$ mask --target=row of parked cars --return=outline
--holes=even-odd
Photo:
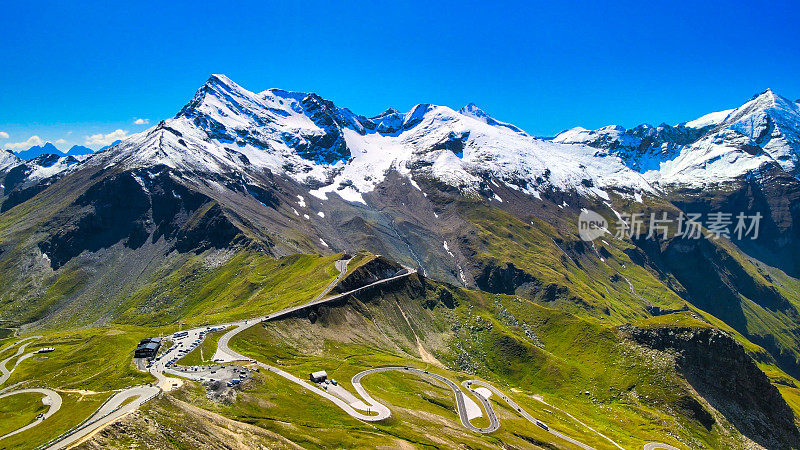
[[[214,332],[223,330],[227,327],[223,326],[209,327],[204,330],[200,331],[197,338],[184,348],[185,342],[178,342],[170,347],[167,351],[156,357],[147,364],[147,368],[151,368],[155,361],[159,361],[163,358],[170,357],[176,349],[177,353],[169,359],[165,365],[167,367],[172,367],[180,359],[199,346],[206,334],[210,332]],[[172,338],[175,341],[180,341],[189,336],[189,331],[180,331],[173,333]]]
[[[169,353],[178,347],[178,355],[174,358],[167,362],[166,366],[170,367],[175,364],[176,361],[195,349],[202,341],[207,333],[224,330],[225,326],[218,326],[214,327],[208,327],[204,330],[198,333],[198,338],[193,341],[185,348],[183,348],[184,342],[180,342],[169,349],[167,353]],[[180,331],[173,334],[173,339],[177,340],[181,340],[189,336],[189,331]]]

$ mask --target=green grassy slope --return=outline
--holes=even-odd
[[[658,306],[664,309],[680,308],[686,303],[677,294],[670,290],[656,274],[634,263],[624,251],[634,247],[625,241],[605,239],[586,244],[573,235],[563,234],[554,226],[530,215],[527,222],[495,208],[470,205],[462,207],[462,214],[477,228],[477,236],[467,244],[475,253],[475,259],[487,265],[510,263],[534,277],[539,288],[534,294],[542,300],[542,292],[555,291],[559,295],[544,299],[565,310],[585,316],[598,317],[620,323],[647,316],[646,306]]]
[[[45,412],[50,408],[42,403],[43,394],[33,393],[23,393],[4,398],[0,404],[0,437],[15,430],[33,422],[38,414]],[[0,441],[1,446],[3,441]]]
[[[100,407],[105,400],[110,397],[111,393],[83,394],[75,392],[60,392],[63,404],[60,410],[38,425],[26,431],[0,441],[0,448],[28,449],[35,448],[45,444],[55,437],[60,435],[79,424]]]
[[[188,353],[182,358],[178,360],[178,364],[186,366],[202,365],[211,362],[214,354],[217,348],[217,344],[220,338],[227,330],[207,333],[203,340],[195,349]]]
[[[709,272],[687,270],[679,276],[693,283],[694,291],[688,292],[662,262],[657,250],[639,248],[633,242],[608,236],[589,243],[582,242],[574,233],[574,223],[564,213],[546,222],[532,215],[523,219],[495,208],[470,203],[461,206],[461,212],[478,231],[466,243],[482,267],[497,268],[509,264],[531,276],[534,281],[517,293],[522,296],[581,317],[610,324],[620,324],[654,318],[654,314],[684,310],[692,311],[695,319],[728,331],[739,341],[776,381],[787,380],[786,373],[800,374],[800,338],[796,331],[800,325],[800,281],[745,255],[727,241],[709,241],[705,253],[707,260],[686,260]],[[727,286],[737,292],[736,298],[715,297],[721,290],[701,294],[695,289],[713,277],[719,277],[722,286]],[[691,280],[692,275],[706,278]]]
[[[629,449],[650,441],[715,448],[740,444],[740,436],[723,417],[715,416],[715,425],[706,428],[692,413],[698,401],[669,359],[625,340],[616,327],[629,314],[639,326],[726,326],[701,311],[683,311],[656,317],[615,306],[616,296],[597,296],[597,302],[617,309],[618,317],[598,315],[580,307],[573,313],[554,308],[559,302],[541,304],[541,300],[455,288],[412,277],[413,281],[375,293],[362,293],[342,307],[321,307],[314,322],[297,317],[250,328],[231,343],[236,350],[300,376],[322,368],[347,387],[355,372],[382,365],[413,365],[439,373],[457,381],[475,377],[490,381],[551,426],[598,448],[611,448],[609,443],[564,412],[605,434]],[[123,317],[151,326],[114,326],[67,332],[48,332],[29,349],[53,345],[57,350],[41,360],[26,359],[8,382],[62,389],[77,415],[54,420],[26,437],[41,441],[50,433],[59,433],[83,419],[115,389],[150,381],[149,375],[134,370],[130,354],[140,338],[174,331],[182,324],[212,324],[235,318],[259,315],[313,298],[337,275],[332,263],[338,257],[296,256],[274,260],[252,253],[240,253],[211,268],[188,264],[185,271],[167,276],[138,293],[127,304]],[[353,420],[333,405],[264,372],[229,406],[208,401],[202,389],[191,383],[175,396],[180,399],[313,448],[344,442],[348,446],[412,445],[450,447],[465,444],[475,447],[509,445],[520,447],[549,444],[567,448],[499,403],[494,403],[502,422],[501,430],[489,436],[477,436],[460,425],[448,389],[430,381],[393,374],[372,375],[363,384],[392,409],[394,417],[382,424],[366,424]],[[793,408],[800,407],[799,397],[789,378],[764,357],[761,368],[790,381],[778,387]],[[651,272],[624,272],[643,292],[652,279]],[[555,257],[547,264],[580,264],[587,269],[586,261]],[[582,288],[596,290],[611,282],[588,278]],[[165,316],[150,315],[145,306],[164,304]],[[544,267],[538,273],[570,277],[572,273]],[[522,248],[511,251],[521,268],[527,264]],[[9,353],[10,340],[0,345],[0,356]],[[513,232],[535,234],[537,230],[523,227]],[[750,342],[751,354],[764,351]],[[212,351],[214,335],[204,345]],[[360,255],[358,261],[367,261],[370,255]]]
[[[22,362],[13,373],[5,385],[23,382],[25,386],[42,386],[54,389],[74,389],[98,391],[108,391],[151,381],[152,377],[136,370],[132,363],[133,350],[140,339],[155,334],[153,330],[131,327],[107,327],[81,330],[44,333],[43,338],[35,340],[27,348],[26,353],[41,347],[54,347],[55,351],[31,358]]]
[[[676,443],[675,436],[685,443],[715,447],[737,443],[736,432],[723,418],[709,430],[699,423],[682,407],[693,394],[668,361],[654,360],[655,354],[621,339],[614,328],[511,296],[488,295],[472,291],[456,291],[452,309],[439,300],[441,289],[429,288],[424,292],[383,292],[379,299],[354,300],[347,307],[324,309],[314,324],[305,319],[287,319],[250,329],[231,343],[237,350],[252,357],[279,366],[299,377],[322,368],[346,387],[354,374],[367,368],[384,365],[412,365],[429,369],[458,381],[477,376],[493,382],[530,411],[547,420],[553,426],[599,448],[608,448],[610,444],[555,408],[561,408],[630,449],[652,440]],[[466,438],[447,395],[418,380],[407,380],[397,373],[369,376],[363,383],[398,413],[389,423],[374,425],[380,432],[422,445],[452,445]],[[485,446],[505,442],[549,442],[553,441],[502,405],[497,405],[503,424],[497,433],[480,438]],[[313,430],[322,424],[309,419],[293,431],[301,440],[310,439],[318,445],[326,445]],[[272,415],[276,422],[294,422],[301,413],[290,407],[277,404]],[[311,398],[307,407],[325,409],[325,400]],[[427,431],[444,423],[446,432],[437,434],[438,442]],[[425,352],[433,354],[438,362],[423,357],[415,339],[419,338]],[[276,432],[285,431],[278,424],[266,421],[263,425]],[[240,417],[245,414],[234,407],[225,413]],[[542,394],[546,406],[534,396]]]
[[[55,347],[53,352],[34,356],[21,362],[1,389],[20,383],[16,388],[45,387],[58,391],[63,401],[62,408],[47,420],[27,431],[0,441],[0,448],[34,448],[45,443],[83,421],[118,389],[153,381],[150,375],[136,370],[132,363],[133,350],[140,339],[146,336],[156,334],[155,330],[127,326],[129,327],[110,327],[58,332],[42,332],[42,337],[30,342],[25,353],[44,347]],[[9,424],[21,421],[29,416],[30,409],[42,404],[37,394],[34,402],[24,402],[21,395],[0,399],[0,411],[8,411],[14,418]],[[0,351],[4,355],[14,349]],[[19,407],[19,415],[15,411],[15,405]],[[0,421],[6,427],[6,420]],[[1,420],[4,413],[0,412]]]
[[[191,259],[179,269],[153,281],[132,294],[122,306],[117,322],[156,326],[180,322],[187,325],[212,324],[261,315],[311,300],[329,284],[338,274],[333,264],[340,256],[295,255],[279,259],[274,259],[262,254],[242,251],[217,266],[209,267],[201,257]]]

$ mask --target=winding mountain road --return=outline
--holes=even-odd
[[[236,327],[220,338],[213,361],[226,362],[249,359],[231,349],[228,344],[234,336],[258,323],[276,319],[289,315],[298,311],[318,305],[329,303],[379,285],[385,284],[398,279],[407,277],[416,273],[416,269],[407,269],[402,273],[380,280],[373,282],[361,287],[347,292],[325,297],[346,274],[349,260],[340,260],[335,263],[340,272],[339,276],[334,280],[314,299],[304,304],[287,308],[261,317],[225,325]]]
[[[7,348],[12,348],[17,345],[22,344],[14,355],[11,356],[0,362],[0,385],[6,382],[12,373],[20,363],[22,361],[32,356],[36,352],[32,352],[21,357],[16,361],[14,366],[10,369],[6,368],[8,362],[14,358],[20,356],[31,342],[25,342],[35,339],[41,338],[43,336],[32,336],[19,340]]]
[[[39,424],[57,412],[62,407],[62,398],[58,393],[50,389],[42,388],[31,388],[25,389],[16,390],[0,394],[0,399],[18,394],[31,393],[38,393],[45,396],[42,400],[45,405],[49,405],[48,411],[39,416],[31,423],[18,429],[4,435],[0,436],[0,440],[4,439],[30,429]]]
[[[50,442],[49,449],[61,449],[77,442],[86,436],[126,414],[135,410],[143,403],[157,395],[160,391],[157,387],[147,386],[138,386],[122,390],[108,400],[84,422],[74,429],[57,438]],[[0,391],[0,399],[23,393],[38,393],[44,395],[43,403],[50,406],[48,410],[31,423],[0,437],[0,440],[25,431],[43,422],[61,409],[63,401],[61,396],[56,391],[46,388],[29,388],[10,391],[7,389]],[[0,362],[0,385],[6,381],[22,361],[36,354],[36,352],[32,352],[22,355],[31,340],[41,338],[41,336],[32,336],[19,340],[10,347],[21,345],[16,353],[10,357]],[[17,356],[18,358],[11,370],[6,368],[8,362]],[[134,400],[126,403],[130,398]]]
[[[466,388],[473,392],[479,399],[484,397],[472,388],[474,384],[488,389],[508,404],[514,410],[530,422],[544,429],[551,434],[559,438],[569,442],[575,445],[588,450],[593,448],[559,432],[549,427],[545,428],[540,424],[544,423],[538,420],[525,410],[518,404],[504,393],[490,384],[480,380],[466,380],[461,384]],[[612,441],[613,445],[618,445]]]
[[[225,362],[246,359],[248,359],[230,349],[229,344],[231,338],[254,325],[263,321],[287,315],[298,310],[318,304],[327,302],[341,297],[341,295],[326,299],[325,297],[342,279],[346,273],[348,264],[350,259],[346,260],[339,260],[335,262],[335,266],[339,274],[322,292],[309,302],[299,306],[287,308],[278,312],[262,317],[238,322],[231,324],[226,324],[226,326],[234,326],[235,328],[224,335],[219,339],[217,349],[212,359],[215,361]]]
[[[459,418],[464,427],[472,431],[483,434],[495,432],[501,426],[489,399],[471,387],[477,385],[487,389],[499,397],[526,419],[554,436],[587,450],[591,447],[550,428],[532,416],[504,393],[488,383],[478,380],[466,380],[461,385],[481,403],[490,424],[482,428],[471,424],[467,401],[473,403],[456,383],[446,377],[411,367],[382,367],[365,370],[352,377],[352,386],[363,400],[355,400],[349,393],[344,398],[351,398],[349,402],[320,388],[315,384],[295,376],[281,369],[250,359],[230,348],[230,340],[238,334],[256,324],[283,317],[310,307],[335,301],[363,290],[414,274],[416,270],[408,269],[395,275],[347,292],[328,297],[329,292],[345,277],[349,260],[341,260],[334,263],[340,274],[314,299],[304,304],[284,309],[261,317],[216,326],[232,329],[220,337],[213,360],[221,362],[249,361],[332,402],[349,415],[362,421],[373,422],[384,420],[391,416],[390,409],[372,397],[361,384],[361,380],[367,375],[384,372],[395,371],[433,379],[449,387],[453,393]],[[157,386],[137,386],[120,391],[108,400],[84,422],[48,443],[48,449],[62,449],[78,443],[112,422],[137,409],[144,403],[163,391],[171,389],[179,380],[166,376],[168,356],[173,349],[158,361],[153,362],[150,371],[158,380]],[[6,392],[0,391],[0,398],[28,392],[42,393],[50,409],[33,423],[7,434],[0,439],[22,432],[42,422],[60,409],[62,402],[60,395],[52,390],[44,388],[33,388]],[[0,385],[6,381],[19,363],[36,353],[23,354],[29,340],[41,337],[33,336],[16,342],[20,347],[14,355],[0,362]],[[674,446],[652,442],[644,445],[644,450],[675,450]],[[203,336],[199,334],[210,327],[199,327],[188,331],[192,341]],[[7,363],[15,357],[19,357],[11,370],[6,369]],[[588,428],[620,448],[618,444],[593,429]]]
[[[500,425],[495,413],[491,405],[487,399],[479,395],[474,396],[483,404],[483,408],[486,412],[490,422],[489,426],[484,428],[475,427],[470,421],[465,403],[465,395],[456,383],[440,375],[423,370],[410,367],[381,367],[363,371],[355,375],[351,381],[354,388],[362,397],[375,404],[380,404],[371,397],[366,391],[361,384],[361,379],[365,376],[370,374],[393,371],[397,371],[407,373],[411,373],[436,380],[448,386],[453,393],[456,403],[457,411],[462,424],[467,428],[478,433],[490,433],[496,431]]]
[[[499,421],[489,400],[481,395],[476,393],[466,386],[482,404],[490,423],[487,427],[481,428],[471,424],[465,401],[466,395],[456,383],[442,376],[427,371],[409,367],[383,367],[366,370],[355,375],[351,380],[354,388],[364,401],[362,405],[367,406],[368,414],[364,414],[340,398],[327,392],[313,384],[276,367],[250,359],[230,348],[230,340],[238,334],[258,323],[279,318],[309,307],[333,301],[369,288],[411,275],[417,271],[409,269],[404,273],[378,281],[348,292],[329,297],[324,297],[345,274],[347,269],[347,261],[338,261],[337,266],[341,274],[319,295],[314,300],[302,305],[288,308],[266,316],[258,320],[246,321],[233,324],[235,327],[220,338],[218,342],[218,347],[214,356],[215,361],[228,362],[245,360],[253,362],[260,367],[284,378],[332,402],[349,415],[360,420],[371,422],[383,420],[391,416],[389,408],[371,397],[361,384],[361,380],[365,375],[390,371],[397,371],[414,374],[434,379],[448,386],[453,392],[460,421],[467,429],[484,434],[496,431],[500,425]],[[511,406],[534,424],[541,426],[538,421],[494,387],[489,388],[508,401]],[[592,448],[556,431],[547,429],[551,434],[586,449]],[[484,383],[477,380],[470,380],[473,384]]]
[[[39,424],[54,414],[61,408],[62,402],[61,396],[56,392],[50,389],[44,388],[30,388],[14,390],[8,390],[12,387],[0,390],[0,399],[19,394],[30,393],[38,393],[44,395],[42,401],[45,405],[49,405],[48,411],[39,416],[31,423],[18,429],[4,435],[0,436],[0,440],[9,437],[27,430]],[[17,352],[13,355],[0,362],[0,385],[6,382],[14,371],[22,361],[33,356],[37,352],[31,352],[23,355],[26,347],[33,342],[28,342],[42,337],[40,336],[32,336],[19,340],[7,348],[10,348],[19,345]],[[11,369],[7,369],[7,364],[11,359],[19,357]]]
[[[144,403],[154,397],[160,392],[159,388],[151,386],[138,386],[121,391],[113,396],[107,401],[91,416],[82,424],[67,433],[47,448],[52,450],[63,449],[78,442],[100,429],[123,416],[136,410]],[[126,404],[129,399],[134,399]]]
[[[679,450],[679,449],[673,446],[667,444],[661,443],[652,442],[644,445],[643,450]]]

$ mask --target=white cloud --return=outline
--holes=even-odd
[[[149,124],[150,120],[149,119],[141,118],[136,118],[133,123],[137,125],[144,125]]]
[[[30,137],[27,141],[14,143],[7,143],[3,146],[7,149],[14,150],[26,150],[33,146],[40,146],[44,144],[44,142],[39,136],[35,135]]]
[[[117,129],[111,133],[105,134],[95,134],[90,136],[86,136],[86,140],[85,145],[92,145],[107,146],[118,140],[124,139],[128,136],[127,132],[121,129]]]
[[[7,139],[11,136],[6,132],[4,132],[0,131],[0,139]]]
[[[56,140],[54,144],[61,145],[66,145],[67,143],[67,142],[64,138]]]

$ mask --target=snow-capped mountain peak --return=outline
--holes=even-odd
[[[213,75],[175,117],[131,138],[112,149],[111,157],[129,166],[146,166],[161,164],[191,173],[209,172],[216,176],[229,173],[238,177],[264,170],[288,176],[309,188],[311,194],[323,198],[335,193],[349,201],[364,202],[363,194],[371,191],[393,171],[414,181],[416,177],[434,178],[466,192],[486,192],[486,180],[494,178],[534,195],[549,189],[578,191],[588,195],[606,196],[603,187],[619,188],[631,192],[651,191],[650,187],[642,177],[624,166],[618,159],[597,155],[595,150],[581,146],[558,145],[533,138],[515,126],[498,121],[472,104],[457,111],[448,107],[422,103],[405,113],[390,109],[372,119],[357,115],[315,94],[271,89],[256,93],[248,91],[222,75]]]
[[[623,159],[629,167],[646,174],[646,178],[662,184],[677,184],[704,185],[742,177],[766,164],[779,164],[784,170],[796,175],[800,172],[798,165],[800,150],[800,106],[768,89],[753,97],[740,107],[707,114],[697,119],[674,126],[662,124],[657,127],[645,124],[629,129],[613,125],[594,130],[588,130],[579,127],[564,131],[554,138],[555,142],[587,145],[604,150]]]
[[[778,166],[795,177],[800,171],[800,106],[768,89],[753,97],[740,107],[730,111],[699,139],[682,150],[678,157],[662,164],[659,173],[652,175],[658,178],[660,183],[702,185],[719,183],[743,177],[767,167]],[[721,111],[718,118],[723,116]]]
[[[481,118],[490,117],[485,112],[474,103],[470,102],[470,103],[466,105],[459,110],[459,113],[469,116],[477,118]]]
[[[492,126],[506,128],[518,134],[527,135],[522,129],[512,124],[496,120],[480,108],[474,103],[469,103],[458,111],[461,114],[481,121]]]
[[[18,156],[12,152],[8,150],[0,151],[0,171],[21,164],[22,160]]]
[[[683,124],[685,127],[692,128],[700,129],[715,126],[723,122],[734,109],[729,109],[727,110],[719,111],[706,114],[698,118]]]
[[[753,96],[748,102],[730,113],[723,123],[723,125],[735,123],[749,116],[764,114],[772,114],[777,116],[776,119],[782,118],[789,114],[794,115],[798,113],[798,105],[784,97],[780,96],[769,88],[761,93]]]

